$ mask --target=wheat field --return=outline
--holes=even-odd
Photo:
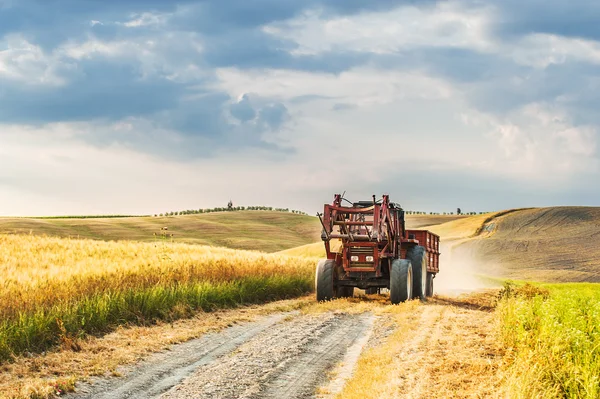
[[[0,235],[0,272],[2,276],[0,296],[0,362],[25,352],[39,352],[55,345],[73,342],[82,335],[105,333],[120,324],[145,324],[164,319],[169,320],[188,316],[197,310],[209,310],[302,295],[312,289],[313,260],[248,251],[173,243],[165,240],[149,243],[123,241],[119,242],[108,242],[22,235]]]

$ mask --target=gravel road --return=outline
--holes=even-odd
[[[281,313],[267,317],[255,322],[231,327],[219,333],[205,335],[201,338],[174,346],[168,351],[154,355],[138,366],[123,372],[126,376],[107,380],[99,380],[78,389],[78,394],[68,396],[74,399],[90,399],[153,398],[170,399],[193,398],[311,398],[315,396],[316,388],[327,382],[328,372],[339,362],[348,358],[349,347],[356,351],[356,342],[370,331],[373,324],[373,316],[369,314],[357,315],[330,313],[315,315],[300,315],[296,313]]]

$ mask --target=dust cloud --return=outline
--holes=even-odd
[[[499,283],[493,281],[482,276],[485,272],[481,263],[476,260],[474,256],[467,251],[456,251],[457,247],[464,241],[449,241],[441,244],[440,271],[436,276],[434,280],[434,293],[449,296],[457,296],[464,293],[468,293],[488,288],[495,288],[500,286]]]

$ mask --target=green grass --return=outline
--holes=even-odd
[[[600,284],[581,283],[549,284],[533,285],[529,284],[516,288],[509,285],[498,305],[497,311],[500,319],[500,333],[507,352],[507,362],[506,375],[510,398],[566,398],[591,399],[600,397]]]
[[[193,215],[162,217],[54,218],[0,218],[0,233],[43,235],[76,238],[86,238],[105,241],[112,240],[156,241],[162,227],[168,227],[168,233],[173,235],[170,241],[232,248],[275,252],[317,241],[320,237],[320,226],[317,218],[293,213],[270,211],[235,211]]]
[[[148,324],[161,320],[172,320],[189,316],[199,310],[206,311],[299,296],[312,290],[312,275],[308,273],[304,275],[290,275],[259,277],[248,277],[234,281],[219,282],[201,281],[184,284],[174,282],[159,285],[140,290],[132,290],[105,292],[78,300],[61,303],[30,313],[23,313],[16,319],[0,322],[0,361],[10,360],[13,356],[26,352],[40,352],[59,344],[71,342],[88,334],[101,334],[107,332],[120,325],[129,324]]]

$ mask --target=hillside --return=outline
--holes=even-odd
[[[259,250],[267,252],[274,252],[314,242],[319,239],[319,220],[314,217],[289,213],[265,211],[238,211],[166,217],[151,217],[78,219],[0,218],[0,234],[27,234],[102,240],[120,240],[153,241],[160,239],[161,228],[167,227],[169,233],[174,235],[167,239],[176,242],[227,247],[237,249]]]
[[[458,220],[470,219],[470,217],[461,215],[460,216],[454,215],[406,215],[405,220],[408,228],[413,229],[423,229],[429,226],[438,225],[449,222],[453,221]]]
[[[462,259],[472,259],[477,266],[477,271],[483,274],[519,279],[559,282],[600,282],[600,208],[592,207],[554,207],[516,210],[490,220],[484,227],[478,237],[460,243],[454,247],[453,256]],[[437,227],[445,232],[452,231],[446,226],[442,225]],[[454,228],[456,232],[456,222],[452,222]]]

